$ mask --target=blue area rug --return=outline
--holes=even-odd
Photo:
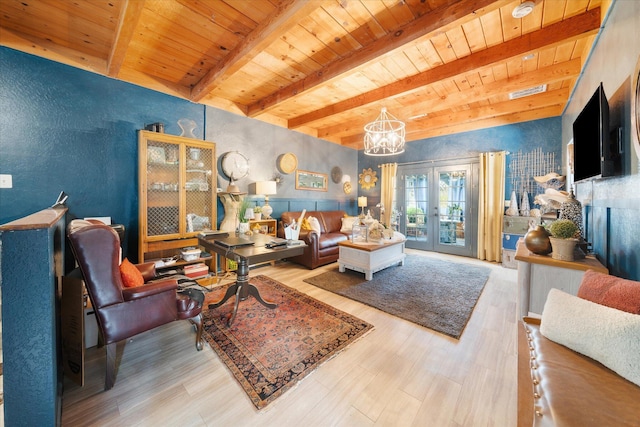
[[[339,272],[338,268],[304,280],[305,282],[376,308],[385,312],[458,339],[461,335],[472,313],[478,299],[490,275],[490,268],[475,265],[446,261],[415,255],[407,255],[404,266],[390,267],[374,274],[372,281],[365,281],[363,273],[346,270],[344,274]]]

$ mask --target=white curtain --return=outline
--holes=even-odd
[[[480,154],[480,178],[478,224],[478,258],[482,260],[501,262],[501,241],[505,195],[506,155],[505,151]]]
[[[392,211],[393,211],[393,200],[396,183],[397,163],[388,163],[381,166],[382,171],[381,174],[381,202],[384,207],[384,214],[381,219],[384,224],[387,228],[390,228]]]

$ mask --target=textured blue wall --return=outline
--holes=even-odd
[[[64,190],[70,196],[67,203],[70,217],[111,216],[114,223],[123,224],[127,227],[127,241],[124,246],[134,253],[137,246],[137,131],[149,123],[165,122],[167,133],[179,134],[178,119],[185,117],[194,119],[203,130],[204,107],[186,101],[5,48],[0,48],[0,173],[13,175],[13,189],[0,189],[0,224],[38,211],[54,203],[60,191]]]
[[[181,117],[196,121],[196,136],[216,143],[217,156],[237,149],[250,158],[250,175],[237,183],[242,191],[250,191],[250,184],[256,181],[272,179],[277,172],[276,163],[278,156],[286,152],[298,154],[300,169],[328,173],[336,165],[346,174],[356,174],[357,151],[275,126],[190,102],[5,48],[0,46],[0,173],[13,175],[13,189],[0,189],[0,224],[28,215],[52,204],[62,189],[67,193],[70,218],[92,216],[111,216],[114,223],[123,224],[126,228],[125,254],[135,260],[137,251],[138,211],[137,184],[137,130],[150,123],[163,122],[167,134],[181,134],[177,122]],[[291,203],[301,200],[313,205],[322,200],[332,206],[347,207],[353,205],[356,194],[346,195],[341,191],[342,186],[330,181],[328,192],[295,190],[295,174],[284,176],[277,195],[270,197],[276,213],[289,209]],[[226,189],[227,178],[219,171],[218,186]],[[225,210],[218,203],[218,220],[222,219]]]
[[[583,204],[586,214],[586,227],[587,239],[593,243],[593,248],[600,261],[608,267],[611,274],[640,281],[640,191],[640,158],[631,144],[631,76],[640,57],[640,1],[616,1],[612,5],[603,25],[603,29],[587,62],[564,114],[562,122],[563,145],[567,144],[573,136],[572,128],[573,122],[597,87],[602,81],[610,106],[610,126],[622,128],[624,175],[577,183],[576,196]]]
[[[63,240],[65,224],[64,218],[48,228],[0,232],[0,255],[2,259],[0,274],[2,281],[2,350],[3,354],[4,424],[8,426],[56,426],[61,408],[58,397],[61,390],[62,373],[58,343],[58,300],[56,280],[63,273],[56,269],[55,258],[64,256]]]

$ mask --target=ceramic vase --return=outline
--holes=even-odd
[[[550,241],[549,234],[546,229],[542,225],[538,225],[533,229],[528,231],[524,237],[524,241],[525,245],[529,251],[535,254],[542,255],[546,255],[552,252],[551,242]]]
[[[583,236],[584,235],[583,231],[582,212],[582,205],[575,197],[572,189],[567,200],[561,204],[559,215],[559,219],[568,219],[574,222],[578,227],[580,231],[580,235]]]
[[[239,222],[239,226],[238,230],[239,234],[247,234],[250,230],[249,223],[247,222],[241,222],[240,224]]]

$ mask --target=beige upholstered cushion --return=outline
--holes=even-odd
[[[353,228],[354,223],[360,219],[357,217],[349,216],[345,216],[347,217],[342,218],[342,226],[340,231],[343,233],[351,233]]]
[[[640,386],[640,315],[630,313],[601,305],[566,293],[554,288],[550,290],[543,311],[540,330],[543,335],[551,340],[598,361],[628,380]]]
[[[317,234],[321,234],[321,229],[320,224],[317,218],[313,217],[309,217],[307,218],[310,228],[310,230],[317,233]]]

